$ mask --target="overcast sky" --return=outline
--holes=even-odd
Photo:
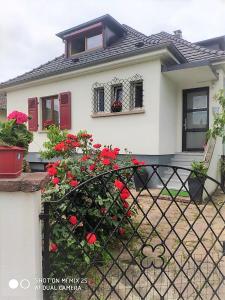
[[[61,40],[55,36],[56,33],[105,14],[108,13],[120,22],[128,25],[148,35],[163,31],[167,31],[171,33],[177,29],[181,29],[183,33],[183,37],[190,41],[196,41],[222,35],[225,35],[225,0],[0,0],[0,36],[1,40],[0,55],[0,82],[7,80],[28,71],[62,54],[64,46]]]

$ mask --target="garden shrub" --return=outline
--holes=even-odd
[[[119,158],[120,149],[110,146],[104,146],[94,142],[92,135],[84,131],[80,131],[76,135],[61,131],[56,126],[50,126],[48,130],[48,140],[44,145],[45,149],[42,153],[42,157],[55,159],[54,163],[49,163],[47,167],[47,171],[51,178],[43,193],[43,201],[51,201],[50,218],[51,233],[50,258],[55,270],[58,270],[58,274],[68,271],[68,264],[76,264],[76,270],[81,269],[88,265],[94,259],[98,259],[100,255],[102,260],[109,259],[107,251],[104,251],[105,245],[113,241],[113,237],[120,236],[126,236],[126,227],[132,221],[132,217],[137,213],[134,205],[130,206],[128,199],[130,196],[129,188],[133,186],[133,169],[123,169],[118,173],[113,171],[107,178],[107,184],[101,181],[102,177],[97,180],[90,181],[87,188],[79,188],[75,189],[79,184],[100,174],[112,170],[116,170],[133,164],[141,167],[144,163],[139,161],[131,156],[131,153],[124,154],[123,159]]]

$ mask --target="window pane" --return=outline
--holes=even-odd
[[[117,100],[118,101],[122,101],[122,95],[123,93],[122,86],[118,86],[114,87],[114,97],[113,101]]]
[[[207,128],[208,124],[207,124],[208,122],[207,111],[195,111],[193,112],[187,113],[187,129],[200,128]]]
[[[196,109],[207,108],[207,91],[199,91],[197,92],[192,92],[188,93],[187,98],[187,108],[190,109]]]
[[[2,122],[6,121],[7,117],[7,102],[6,97],[1,97],[1,94],[0,97],[0,122]]]
[[[54,99],[54,113],[53,111],[54,117],[53,115],[54,120],[54,124],[57,125],[59,124],[59,103],[58,99]]]
[[[137,83],[134,83],[134,106],[137,107],[142,107],[143,105],[143,83],[141,82]]]
[[[78,37],[72,40],[70,44],[71,49],[71,53],[72,55],[77,53],[85,51],[85,37],[83,36],[79,37]]]
[[[44,119],[47,120],[52,120],[51,104],[51,99],[47,99],[44,101],[45,105],[45,114]]]
[[[206,141],[206,132],[187,132],[187,143],[186,145],[187,149],[202,149]]]
[[[87,50],[93,49],[99,47],[103,46],[102,45],[102,34],[99,34],[94,36],[88,37],[87,38],[87,42],[86,46]]]

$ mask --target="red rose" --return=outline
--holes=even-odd
[[[81,161],[87,161],[90,157],[90,155],[83,155],[81,159]]]
[[[77,217],[74,215],[69,218],[69,221],[72,225],[76,225],[78,222]]]
[[[131,217],[132,213],[131,209],[130,211],[129,209],[126,213],[127,218],[128,217]]]
[[[53,167],[50,167],[50,169],[49,167],[47,171],[50,176],[55,176],[57,173],[57,169]]]
[[[110,165],[110,163],[111,163],[109,159],[103,159],[102,163],[104,164],[102,165]]]
[[[130,192],[125,188],[125,190],[124,188],[120,194],[121,199],[124,200],[125,200],[130,196]]]
[[[116,163],[113,167],[114,170],[118,170],[119,169],[119,165],[117,164]]]
[[[71,171],[68,171],[66,176],[68,177],[66,178],[73,178],[74,177]]]
[[[101,209],[100,207],[100,211],[102,214],[106,214],[107,213],[107,209],[103,207]]]
[[[93,147],[97,149],[101,147],[103,145],[99,144],[94,144]]]
[[[129,207],[129,203],[126,201],[123,202],[123,207],[127,209]]]
[[[114,185],[114,186],[120,190],[122,190],[124,188],[124,184],[119,180],[115,180]]]
[[[93,164],[89,166],[89,170],[92,171],[94,171],[96,166],[94,165],[96,164]]]
[[[125,229],[122,227],[120,227],[119,230],[118,230],[120,235],[124,235],[125,233]]]
[[[58,248],[57,244],[53,243],[51,243],[50,246],[50,250],[51,252],[55,252],[59,249]]]
[[[69,139],[76,140],[77,138],[78,137],[72,134],[67,134],[67,138]]]
[[[86,236],[86,241],[90,244],[94,244],[97,240],[96,235],[93,233],[88,233]]]
[[[139,161],[137,159],[133,158],[132,160],[131,158],[132,163],[135,165],[139,165]]]
[[[60,179],[57,177],[56,177],[52,179],[52,183],[56,185],[60,182]]]
[[[82,145],[78,142],[73,142],[72,145],[74,147],[80,147]]]
[[[78,181],[76,180],[72,180],[69,182],[70,186],[75,187],[78,185]]]

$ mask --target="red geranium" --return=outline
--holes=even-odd
[[[69,178],[74,178],[74,177],[71,171],[68,171],[66,175],[68,179]]]
[[[25,114],[21,112],[17,111],[13,111],[13,112],[9,114],[7,118],[8,120],[12,120],[12,119],[16,120],[17,125],[18,124],[22,124],[27,122],[28,120],[28,116]]]
[[[62,143],[57,143],[59,144],[55,145],[54,150],[56,151],[60,151],[58,152],[63,151],[67,151],[68,150],[68,146],[63,142],[60,142]]]
[[[67,134],[67,137],[68,139],[77,140],[77,136],[72,134]]]
[[[74,215],[69,218],[69,221],[72,225],[76,225],[78,222],[77,217]]]
[[[94,171],[96,166],[97,165],[93,164],[89,166],[89,170],[92,171]]]
[[[119,168],[119,166],[120,165],[117,164],[113,165],[113,169],[116,170],[120,169]]]
[[[93,233],[88,233],[86,236],[86,241],[90,244],[94,244],[97,240],[97,238],[95,234]]]

